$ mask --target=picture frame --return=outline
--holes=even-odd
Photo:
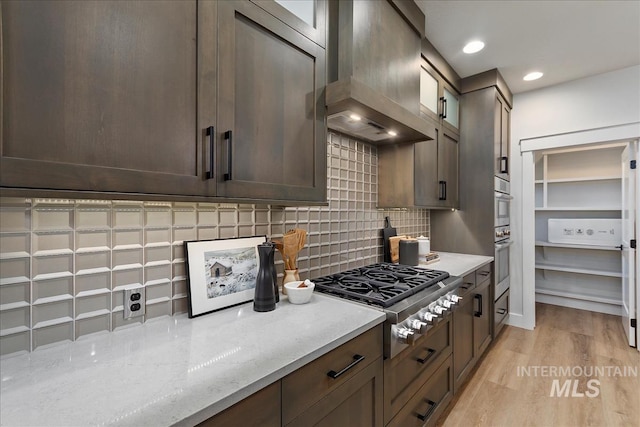
[[[266,236],[259,236],[184,242],[186,271],[187,275],[187,289],[189,305],[189,318],[195,317],[254,300],[256,278],[259,264],[257,245],[267,242]]]

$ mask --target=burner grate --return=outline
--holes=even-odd
[[[348,299],[386,307],[390,306],[424,289],[428,288],[449,277],[449,273],[442,271],[421,269],[403,265],[387,263],[378,263],[319,278],[313,280],[318,291],[333,294]]]

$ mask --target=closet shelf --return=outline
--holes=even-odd
[[[617,298],[602,296],[573,293],[572,292],[556,290],[552,289],[548,289],[541,287],[536,287],[535,293],[539,294],[562,297],[586,301],[595,302],[614,305],[622,305],[621,298]]]
[[[613,246],[586,245],[580,244],[556,243],[549,242],[545,241],[536,241],[534,245],[541,247],[567,248],[572,249],[598,250],[616,251],[620,251],[620,248]]]
[[[603,276],[621,278],[623,274],[620,272],[592,269],[572,267],[561,265],[557,265],[540,263],[536,263],[535,269],[556,271],[572,273],[585,274]]]
[[[556,183],[564,183],[583,182],[602,181],[617,180],[621,180],[621,176],[619,175],[617,176],[602,176],[584,177],[580,177],[562,178],[552,179],[540,180],[540,182],[546,182],[551,184]]]
[[[538,211],[621,211],[621,206],[590,206],[580,207],[572,206],[568,207],[567,206],[563,207],[536,207],[535,210]]]

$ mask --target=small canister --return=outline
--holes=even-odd
[[[417,239],[419,248],[418,251],[419,257],[423,259],[425,257],[430,253],[430,242],[429,238],[423,236],[419,236]]]
[[[404,239],[399,241],[399,263],[404,265],[417,266],[419,262],[418,253],[418,241],[414,239]]]

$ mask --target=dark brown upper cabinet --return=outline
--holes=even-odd
[[[326,133],[324,100],[325,70],[325,49],[252,2],[218,2],[219,72],[217,133],[219,158],[217,175],[219,196],[227,198],[266,199],[278,201],[324,201],[326,197]]]
[[[285,1],[271,0],[250,0],[300,33],[324,48],[326,48],[327,42],[327,0],[289,0]]]
[[[498,92],[495,102],[495,109],[494,124],[495,128],[494,135],[494,154],[496,159],[495,164],[495,175],[508,181],[509,180],[510,154],[510,118],[511,108],[503,97]]]
[[[459,204],[458,195],[458,141],[455,134],[448,134],[436,129],[436,138],[432,140],[406,144],[385,145],[378,148],[379,163],[378,208],[412,207],[433,208],[457,208]]]
[[[497,69],[493,69],[466,78],[461,81],[461,90],[463,94],[475,92],[481,92],[487,95],[468,96],[474,99],[470,102],[470,108],[465,108],[473,116],[471,121],[474,131],[492,138],[494,156],[493,163],[494,175],[509,181],[510,157],[510,116],[513,103],[513,96],[504,79]]]
[[[0,186],[6,191],[22,194],[136,198],[174,196],[196,200],[227,200],[296,203],[326,201],[326,139],[324,97],[325,71],[325,2],[316,2],[313,25],[303,26],[302,20],[276,2],[265,0],[255,3],[249,1],[199,2],[96,1],[2,2],[2,124],[0,162]]]
[[[435,122],[438,127],[444,128],[451,132],[459,133],[460,109],[460,96],[457,90],[442,77],[436,69],[423,59],[421,65],[420,94],[420,107],[422,115],[429,118]]]
[[[190,195],[215,195],[215,182],[205,180],[205,127],[215,123],[216,111],[215,26],[204,24],[215,22],[216,8],[207,2],[199,4],[194,1],[171,2],[87,1],[24,2],[6,1],[1,3],[2,35],[2,116],[0,184],[6,188],[103,192]]]

